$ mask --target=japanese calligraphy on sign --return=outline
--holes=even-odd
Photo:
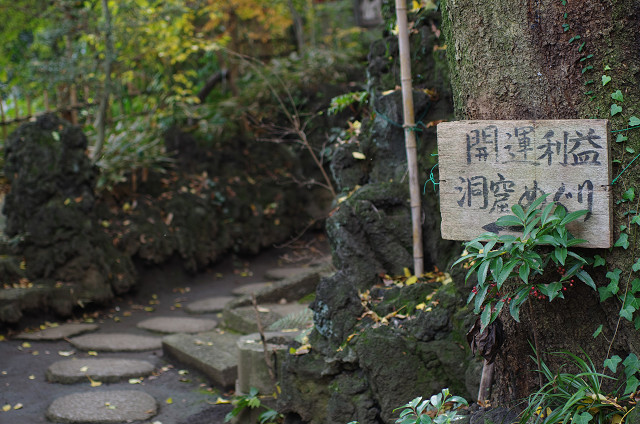
[[[470,240],[485,232],[518,234],[513,230],[495,225],[496,219],[511,212],[511,207],[517,203],[525,209],[539,196],[549,194],[546,201],[562,205],[570,212],[585,209],[588,213],[567,227],[575,236],[589,241],[584,247],[604,248],[612,246],[611,194],[610,190],[611,170],[609,155],[608,120],[541,120],[537,121],[462,121],[442,123],[437,126],[440,179],[441,228],[443,239]]]

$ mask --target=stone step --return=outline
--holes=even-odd
[[[273,283],[267,282],[260,282],[254,283],[247,284],[234,288],[232,291],[233,294],[239,296],[249,295],[258,293],[262,290],[271,286],[273,286]]]
[[[270,281],[278,281],[283,280],[302,273],[309,271],[310,267],[284,267],[282,268],[275,268],[267,270],[264,275],[265,280]]]
[[[217,325],[217,321],[210,319],[204,319],[184,317],[155,317],[139,322],[137,325],[138,328],[160,333],[170,334],[175,333],[198,333],[213,330]]]
[[[165,336],[162,340],[163,351],[165,355],[178,361],[188,367],[192,367],[206,376],[213,382],[225,388],[230,388],[234,386],[237,376],[237,368],[238,354],[237,341],[241,335],[217,331],[212,331],[193,335],[183,334],[176,334]]]
[[[222,311],[227,304],[237,298],[230,296],[220,296],[218,297],[212,297],[199,300],[188,304],[185,308],[186,312],[193,314],[214,313]]]
[[[80,382],[85,382],[89,379],[106,383],[111,383],[132,378],[146,377],[153,372],[154,367],[151,363],[147,361],[127,359],[116,359],[89,358],[85,359],[75,359],[59,361],[52,364],[46,371],[46,377],[49,382],[65,384],[72,384]]]
[[[148,420],[157,414],[158,408],[156,400],[151,396],[143,391],[129,390],[102,390],[76,393],[59,398],[53,401],[46,413],[47,418],[54,422],[91,424],[89,423],[112,424]]]
[[[46,328],[46,329],[33,332],[25,332],[18,334],[15,338],[19,339],[37,341],[46,341],[63,340],[63,339],[79,335],[85,333],[95,331],[98,329],[98,325],[87,323],[67,323],[69,324],[64,324],[54,327]]]
[[[223,311],[223,324],[226,329],[245,334],[254,333],[258,331],[258,326],[256,320],[256,312],[254,306],[243,306],[236,308]],[[292,303],[284,304],[263,304],[258,306],[258,312],[263,329],[267,328],[278,320],[290,314],[297,313],[307,308],[308,304]]]
[[[68,341],[78,349],[85,351],[118,352],[135,352],[162,349],[162,339],[158,337],[142,336],[133,334],[121,333],[98,333],[96,334],[86,334],[72,338]]]
[[[318,259],[312,263],[306,266],[292,267],[283,267],[273,268],[265,271],[264,278],[269,281],[277,281],[286,279],[297,275],[306,273],[310,270],[316,268],[322,268],[327,266],[331,264],[332,259],[330,255]]]
[[[334,269],[331,263],[327,263],[319,266],[299,269],[298,273],[280,281],[275,282],[258,290],[255,294],[258,303],[262,304],[267,303],[277,303],[283,299],[289,302],[294,302],[299,300],[310,294],[314,293],[317,285],[321,277],[334,272]],[[225,306],[225,310],[250,305],[252,300],[250,295],[245,295],[231,302]]]

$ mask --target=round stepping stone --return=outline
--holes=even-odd
[[[241,296],[245,295],[249,295],[254,293],[258,293],[258,292],[266,287],[269,287],[273,285],[272,283],[262,282],[263,283],[258,283],[246,284],[236,288],[232,290],[232,294]]]
[[[210,313],[218,312],[224,309],[225,305],[229,302],[235,299],[235,297],[229,296],[222,296],[218,297],[214,297],[202,299],[191,303],[187,305],[185,309],[189,313],[195,314]]]
[[[46,414],[48,419],[54,422],[73,423],[97,423],[104,424],[129,422],[147,420],[157,414],[157,404],[154,398],[142,391],[126,390],[119,391],[95,391],[76,393],[56,399],[49,407]]]
[[[214,320],[183,317],[157,317],[145,320],[138,323],[137,327],[151,331],[163,333],[194,333],[203,332],[211,330],[217,326],[217,322]]]
[[[78,349],[85,351],[124,352],[134,352],[161,349],[161,338],[122,333],[110,333],[106,334],[90,334],[78,336],[69,340],[72,345]]]
[[[38,341],[40,340],[47,341],[60,340],[78,335],[84,333],[94,331],[98,329],[98,325],[85,323],[68,323],[70,324],[65,324],[54,327],[47,328],[43,330],[35,332],[24,332],[15,337],[19,339]]]
[[[81,359],[65,360],[56,362],[51,365],[46,372],[47,380],[54,383],[71,384],[88,380],[87,376],[93,380],[109,383],[115,382],[126,379],[148,376],[153,372],[154,366],[150,363],[142,360],[89,358],[90,359]]]

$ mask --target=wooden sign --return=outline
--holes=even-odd
[[[439,124],[437,128],[440,182],[441,229],[443,239],[470,240],[486,232],[519,234],[495,224],[497,217],[512,213],[511,207],[519,203],[525,210],[539,195],[550,194],[546,201],[563,205],[570,212],[584,209],[590,212],[567,227],[574,236],[589,241],[584,247],[607,248],[612,246],[611,165],[609,151],[608,120],[557,120],[515,121],[459,121]]]

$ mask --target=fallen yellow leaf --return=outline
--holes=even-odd
[[[28,378],[29,380],[33,380],[35,379],[35,375],[29,375]]]
[[[91,356],[98,356],[98,353],[95,351],[88,351],[87,354]]]
[[[418,310],[424,310],[426,308],[426,304],[425,303],[421,303],[415,306],[417,307],[414,307]]]
[[[408,278],[409,276],[410,278],[411,274],[410,270],[406,267],[403,268],[404,276]]]
[[[132,378],[128,380],[129,384],[140,384],[143,382],[140,379],[136,378]]]
[[[11,409],[11,405],[7,404],[3,406],[2,409],[5,412],[9,411]]]
[[[21,409],[23,408],[23,404],[19,403],[15,404],[17,405],[14,405],[13,409],[16,410]]]
[[[231,402],[230,400],[224,399],[220,397],[218,397],[215,403],[216,404],[230,404]]]
[[[173,399],[170,397],[171,398],[167,398],[165,402],[167,403],[165,404],[171,404],[173,403]]]
[[[355,151],[351,153],[353,154],[352,155],[355,159],[362,160],[366,159],[366,157],[363,153]]]
[[[414,275],[407,279],[405,284],[407,285],[411,285],[416,283],[418,281],[418,277]]]
[[[28,342],[23,342],[21,346],[24,348],[30,348],[31,346],[32,345]]]
[[[81,367],[79,371],[84,373],[87,372],[89,367],[88,366],[84,366],[82,367]]]
[[[67,357],[72,355],[76,352],[72,350],[73,351],[58,351],[58,353],[60,356]]]
[[[4,335],[0,335],[0,342],[5,341],[6,339]]]

